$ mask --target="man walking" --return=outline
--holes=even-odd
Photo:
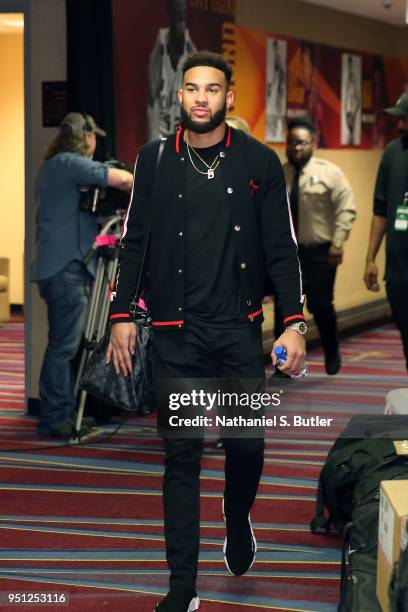
[[[366,267],[364,279],[367,289],[371,291],[379,291],[378,272],[375,260],[384,235],[387,234],[386,251],[386,263],[385,278],[387,295],[395,322],[401,334],[407,369],[408,369],[408,323],[407,319],[408,305],[408,92],[405,92],[399,99],[394,107],[384,109],[386,113],[398,118],[398,129],[400,137],[391,141],[385,150],[378,171],[374,195],[374,209],[366,261]]]
[[[336,314],[333,303],[333,293],[337,267],[342,263],[344,243],[348,238],[352,224],[356,217],[356,210],[352,191],[350,185],[342,171],[332,163],[314,156],[316,145],[316,129],[311,119],[304,117],[291,120],[288,125],[287,152],[288,162],[283,166],[289,191],[292,213],[299,244],[299,257],[301,264],[308,309],[313,315],[319,331],[325,355],[325,367],[327,374],[335,375],[341,367]],[[275,318],[275,337],[280,336],[283,328],[283,317],[278,303]]]
[[[175,135],[168,137],[157,171],[158,141],[145,145],[138,156],[131,204],[125,226],[116,288],[111,307],[112,335],[106,361],[113,359],[116,371],[131,372],[131,356],[135,349],[135,325],[130,321],[129,306],[143,262],[145,228],[151,224],[150,243],[144,297],[150,308],[153,321],[153,367],[156,384],[165,379],[189,379],[210,378],[263,380],[265,375],[261,333],[263,288],[266,274],[273,280],[287,327],[277,342],[287,348],[287,361],[284,370],[289,374],[298,372],[303,365],[305,352],[302,288],[294,234],[292,229],[283,171],[275,153],[245,133],[227,126],[224,118],[234,99],[234,93],[230,90],[231,68],[220,55],[204,51],[191,54],[184,63],[182,87],[179,91],[182,125]],[[199,432],[195,438],[167,438],[163,492],[166,555],[170,571],[170,592],[156,607],[157,612],[191,612],[199,608],[196,586],[199,545],[199,478],[203,439]],[[223,555],[228,569],[234,575],[246,574],[255,560],[256,545],[249,514],[255,498],[263,466],[264,440],[260,438],[224,438],[226,458],[223,508],[227,532]]]

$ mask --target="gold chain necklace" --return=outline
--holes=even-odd
[[[186,132],[186,139],[187,149],[190,161],[194,169],[199,173],[203,175],[206,175],[208,179],[213,179],[215,175],[214,172],[218,166],[220,162],[218,153],[211,164],[212,165],[208,165],[201,157],[194,148],[190,145],[189,140],[188,132]],[[190,150],[192,150],[201,162],[206,166],[208,170],[204,172],[197,168],[193,161]]]

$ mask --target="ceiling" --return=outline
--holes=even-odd
[[[408,23],[408,0],[301,0],[301,1],[323,6],[343,12],[354,14],[393,24],[402,26]],[[24,29],[23,13],[0,13],[0,33],[16,33]],[[385,5],[390,6],[387,9]]]
[[[300,0],[344,12],[354,14],[389,23],[395,25],[404,26],[407,22],[408,0]],[[391,5],[387,9],[385,5]]]
[[[13,33],[15,34],[22,33],[24,28],[24,17],[23,13],[0,13],[0,33],[3,34]]]

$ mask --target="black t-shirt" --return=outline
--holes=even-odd
[[[188,164],[186,174],[186,270],[185,293],[185,322],[210,326],[242,326],[243,322],[239,321],[240,311],[240,302],[237,257],[231,234],[231,220],[229,206],[225,197],[222,176],[222,158],[218,158],[219,164],[214,171],[214,178],[210,179],[206,174],[201,174],[193,167],[186,147],[184,152]],[[197,149],[197,153],[210,167],[221,149],[222,141],[215,146]],[[190,148],[192,161],[198,170],[207,173],[207,167]]]
[[[408,231],[396,231],[394,227],[397,208],[403,204],[404,196],[408,189],[408,149],[404,147],[401,139],[396,139],[390,143],[384,152],[377,175],[374,197],[374,214],[387,217],[386,230],[386,264],[385,279],[389,281],[408,280]]]

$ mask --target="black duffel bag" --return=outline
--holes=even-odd
[[[133,364],[132,374],[126,376],[122,373],[116,374],[112,361],[106,366],[105,357],[110,338],[110,327],[105,333],[92,352],[89,358],[83,375],[79,383],[79,387],[95,397],[118,408],[130,411],[142,415],[147,415],[155,409],[156,403],[153,387],[152,364],[151,352],[152,348],[152,324],[149,311],[142,309],[139,305],[145,278],[147,254],[149,246],[152,221],[150,208],[146,222],[142,248],[141,264],[136,286],[129,312],[137,327],[137,334],[136,351],[132,358]],[[161,138],[159,142],[156,161],[152,181],[156,178],[166,139]]]
[[[353,495],[353,503],[352,520],[345,528],[343,532],[343,545],[339,611],[344,612],[366,610],[363,606],[359,609],[358,605],[362,605],[371,598],[373,608],[367,607],[368,612],[379,609],[376,603],[376,581],[374,573],[377,563],[380,486],[383,480],[408,480],[408,457],[404,455],[396,455],[383,461],[373,465],[368,469],[360,473],[360,477],[354,488]],[[402,608],[397,612],[407,612],[408,608]]]
[[[357,415],[351,419],[330,450],[319,477],[316,504],[316,514],[311,523],[312,532],[329,531],[332,526],[339,532],[343,531],[345,525],[352,520],[353,504],[353,491],[362,474],[370,468],[397,457],[394,445],[392,440],[408,438],[408,415],[382,415],[378,416],[366,415]]]
[[[338,612],[382,612],[376,596],[376,588],[377,558],[370,555],[356,554],[350,560],[347,574],[342,582],[341,598],[338,608]]]
[[[136,351],[132,358],[133,366],[132,373],[126,376],[122,373],[116,374],[112,360],[107,366],[105,359],[110,337],[110,327],[91,353],[83,375],[79,382],[79,387],[98,399],[118,408],[133,412],[140,415],[147,415],[155,409],[155,398],[153,390],[153,383],[151,359],[152,342],[151,337],[151,320],[149,312],[138,309],[134,314],[134,321],[137,327]]]

